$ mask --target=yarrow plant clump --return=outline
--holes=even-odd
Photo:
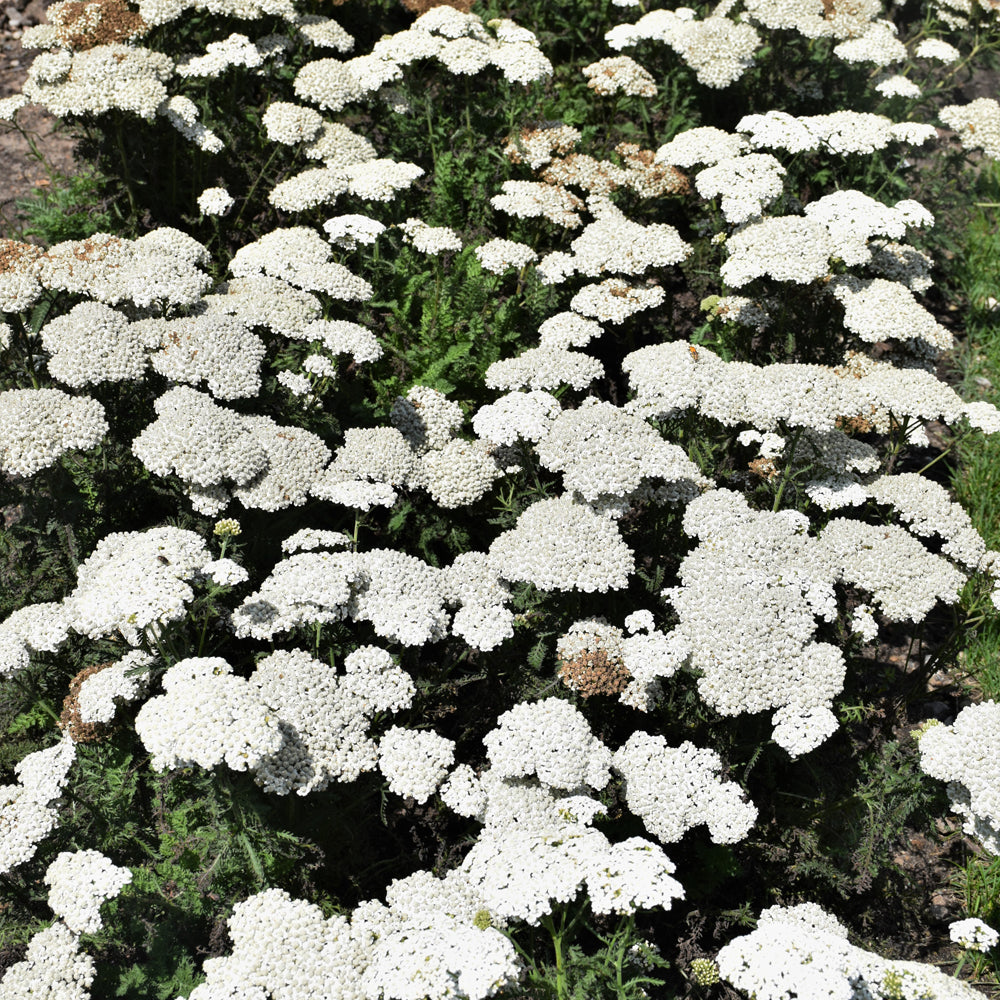
[[[453,1000],[677,997],[718,986],[757,999],[968,1000],[967,975],[994,989],[993,857],[1000,852],[999,689],[989,665],[1000,598],[1000,551],[987,474],[1000,425],[988,333],[996,311],[995,171],[1000,104],[969,89],[1000,47],[991,0],[732,0],[700,5],[519,4],[515,20],[461,0],[379,0],[314,9],[300,0],[59,0],[21,39],[34,54],[22,93],[0,98],[0,128],[36,152],[39,114],[55,115],[76,144],[79,174],[48,173],[0,243],[0,997],[288,1000]],[[933,864],[949,806],[970,845],[947,893]]]

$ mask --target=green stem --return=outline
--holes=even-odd
[[[565,963],[563,952],[563,938],[565,930],[565,911],[560,914],[560,924],[558,931],[550,914],[543,919],[542,923],[549,932],[552,939],[556,963],[556,987],[558,1000],[563,1000],[567,995],[567,981]]]
[[[791,472],[796,449],[799,440],[803,432],[803,428],[800,428],[794,432],[791,438],[790,446],[787,451],[788,456],[776,496],[773,504],[772,511],[777,512],[780,508],[781,501],[786,487],[791,478]]]
[[[243,213],[246,207],[250,202],[260,182],[275,158],[278,154],[281,148],[280,144],[274,143],[275,147],[260,172],[255,179],[243,200],[240,209],[231,227],[235,230],[242,218]]]

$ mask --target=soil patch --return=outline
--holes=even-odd
[[[51,183],[50,174],[68,176],[75,172],[74,152],[76,144],[69,136],[56,130],[56,119],[39,107],[29,106],[18,113],[18,123],[30,134],[38,151],[47,162],[48,168],[35,157],[26,139],[15,128],[0,122],[0,238],[15,238],[22,223],[16,208],[17,200],[27,197],[37,188]],[[27,71],[38,51],[22,48],[21,37],[26,28],[45,21],[45,11],[51,0],[11,0],[0,9],[0,98],[8,97],[21,92]]]

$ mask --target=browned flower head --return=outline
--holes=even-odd
[[[438,6],[450,6],[464,13],[468,13],[473,5],[474,0],[400,0],[401,4],[408,10],[419,15],[424,13],[433,7]]]
[[[77,743],[86,743],[97,742],[107,737],[112,728],[110,724],[96,722],[86,723],[81,719],[79,700],[80,688],[85,680],[106,668],[114,665],[114,660],[103,663],[89,666],[78,672],[70,682],[69,691],[64,701],[58,724],[63,731],[68,731],[73,741]]]
[[[559,658],[559,676],[566,685],[586,699],[594,695],[617,695],[624,691],[632,677],[622,660],[618,657],[611,657],[603,647],[595,650],[581,650],[568,659]]]

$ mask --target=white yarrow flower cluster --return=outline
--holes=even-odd
[[[119,706],[136,700],[146,689],[148,681],[143,671],[153,663],[153,657],[139,649],[125,655],[122,659],[105,667],[85,679],[81,685],[78,697],[80,718],[83,723],[107,723],[112,721]]]
[[[4,873],[32,858],[40,842],[58,825],[61,791],[68,779],[68,773],[76,758],[76,747],[67,734],[60,742],[46,749],[29,754],[13,767],[18,779],[17,783],[0,786],[0,873]]]
[[[721,949],[716,958],[721,976],[738,989],[761,1000],[786,1000],[789,996],[825,998],[871,997],[875,1000],[889,1000],[900,996],[917,998],[936,997],[942,1000],[973,1000],[980,995],[973,988],[930,965],[915,962],[888,960],[850,944],[846,927],[815,904],[804,903],[786,908],[775,906],[762,911],[755,930],[732,941]]]
[[[88,450],[100,442],[108,430],[104,409],[99,402],[86,396],[71,396],[55,388],[15,389],[0,392],[0,470],[10,475],[26,477],[54,464],[65,452],[77,449]]]
[[[977,918],[968,918],[953,922],[949,926],[949,936],[952,941],[959,944],[964,948],[985,953],[995,947],[1000,939],[998,932]]]
[[[933,777],[949,782],[947,790],[953,811],[965,816],[964,831],[977,839],[993,854],[1000,854],[1000,776],[996,764],[998,749],[1000,745],[1000,704],[990,700],[963,708],[951,726],[936,725],[928,729],[919,740],[921,769]]]
[[[151,755],[151,766],[158,772],[194,764],[210,770],[223,762],[233,770],[256,769],[265,758],[278,752],[283,738],[267,708],[256,696],[248,681],[233,674],[231,665],[221,657],[193,657],[178,661],[163,674],[161,681],[165,693],[145,702],[135,719],[136,732]]]
[[[675,748],[668,747],[666,739],[637,731],[614,753],[612,766],[623,778],[626,801],[630,810],[642,819],[647,829],[663,843],[678,842],[688,830],[702,823],[707,824],[713,843],[736,843],[745,838],[757,819],[758,811],[752,802],[745,801],[740,786],[721,778],[722,761],[715,751],[697,748],[688,741]]]
[[[420,252],[435,255],[445,252],[462,250],[462,243],[460,237],[450,227],[431,227],[422,220],[417,218],[410,218],[399,226],[404,235],[404,242],[412,245]]]
[[[211,187],[203,190],[197,200],[198,207],[204,216],[225,216],[236,202],[224,187]]]
[[[625,543],[614,520],[566,494],[558,498],[536,501],[519,516],[515,528],[501,534],[492,543],[489,550],[490,563],[500,577],[510,581],[526,581],[543,590],[598,592],[625,588],[634,569],[634,553]]]
[[[50,887],[48,905],[72,932],[96,934],[103,925],[99,908],[106,901],[117,896],[123,887],[131,881],[132,873],[128,868],[116,866],[106,857],[95,849],[60,853],[48,867],[43,881]]]
[[[269,793],[285,795],[293,791],[300,796],[325,789],[333,781],[353,782],[362,772],[374,770],[378,761],[378,746],[368,733],[374,713],[394,712],[409,706],[416,691],[412,681],[386,651],[374,646],[362,646],[344,659],[344,673],[340,675],[302,650],[279,650],[260,661],[250,678],[250,685],[261,702],[277,717],[282,740],[279,749],[259,761],[254,768],[256,782]]]
[[[79,934],[69,929],[63,921],[58,920],[50,926],[35,934],[29,942],[25,958],[9,967],[0,980],[0,993],[11,998],[46,997],[61,1000],[90,1000],[90,989],[97,971],[95,960],[80,950]]]
[[[454,762],[455,743],[431,731],[415,730],[394,725],[378,742],[379,770],[388,779],[390,791],[423,803],[434,793],[445,777],[449,768]]]
[[[604,787],[610,779],[611,753],[592,732],[584,716],[566,700],[553,697],[534,703],[521,703],[499,717],[496,727],[483,740],[494,774],[506,779],[536,775],[543,784],[552,788],[572,790],[587,786],[598,789]]]

